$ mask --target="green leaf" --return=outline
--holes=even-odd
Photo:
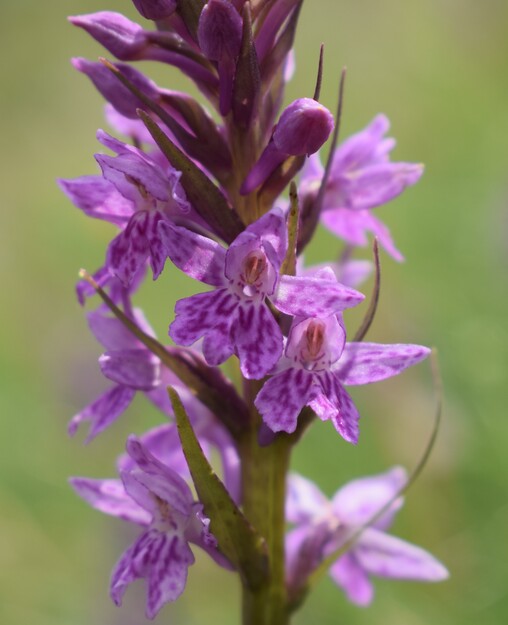
[[[199,499],[203,505],[206,516],[210,519],[210,529],[217,540],[220,548],[224,554],[239,571],[245,583],[251,588],[260,587],[266,580],[268,573],[268,561],[265,541],[253,528],[232,499],[223,483],[214,472],[203,452],[177,392],[169,386],[168,391],[175,415],[179,436]]]
[[[290,208],[288,218],[288,245],[287,252],[281,267],[281,274],[292,275],[296,275],[296,248],[298,237],[299,205],[296,185],[293,180],[290,185],[289,195],[290,199]]]

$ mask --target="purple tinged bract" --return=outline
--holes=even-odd
[[[261,379],[277,364],[283,349],[282,333],[265,300],[268,298],[277,309],[285,314],[303,316],[326,316],[358,304],[364,296],[351,288],[314,277],[279,276],[279,271],[287,249],[287,234],[284,214],[278,209],[274,209],[248,227],[235,239],[227,250],[210,239],[164,222],[158,228],[167,248],[167,252],[173,263],[190,276],[214,287],[212,291],[196,295],[178,301],[175,308],[176,317],[170,328],[170,335],[177,344],[190,345],[204,336],[203,354],[209,364],[218,365],[234,354],[238,356],[242,373],[247,379]]]
[[[173,14],[177,6],[177,0],[133,0],[133,3],[140,14],[147,19],[152,20],[158,20],[166,18]]]
[[[406,471],[400,467],[394,467],[386,473],[353,481],[341,488],[330,501],[312,482],[295,474],[289,477],[286,510],[287,520],[296,526],[286,537],[287,582],[290,590],[298,591],[304,587],[307,577],[325,558],[338,549],[362,526],[367,523],[394,497],[407,480]],[[397,511],[404,502],[400,496],[380,518],[364,531],[349,550],[337,559],[330,569],[330,574],[335,583],[342,588],[351,602],[363,606],[371,603],[374,591],[370,576],[431,582],[441,581],[448,578],[448,570],[430,554],[422,549],[386,533]]]

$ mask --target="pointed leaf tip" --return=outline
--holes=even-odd
[[[265,541],[254,529],[234,502],[223,483],[214,472],[202,450],[184,407],[177,392],[168,386],[168,392],[173,408],[181,443],[199,499],[203,505],[205,514],[210,520],[210,530],[217,540],[222,552],[240,572],[247,584],[252,588],[259,587],[267,577],[268,565]]]

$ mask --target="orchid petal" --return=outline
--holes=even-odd
[[[104,480],[75,477],[68,480],[77,494],[94,508],[106,514],[120,518],[123,520],[135,523],[144,526],[148,525],[151,520],[151,516],[148,512],[133,501],[131,497],[127,494],[121,481],[117,479],[108,479]]]
[[[96,400],[71,419],[68,428],[69,435],[73,436],[76,432],[81,422],[86,421],[91,421],[89,432],[85,442],[89,442],[109,426],[125,411],[132,401],[135,394],[135,390],[121,385],[115,386],[104,393]]]
[[[362,293],[336,282],[328,280],[323,280],[314,277],[292,276],[282,275],[278,287],[271,299],[278,310],[287,314],[304,317],[326,317],[359,304],[365,297]]]
[[[364,531],[355,549],[355,555],[360,565],[368,572],[377,576],[398,579],[407,579],[432,582],[441,581],[448,578],[448,571],[439,561],[426,551],[399,538],[386,534],[375,529],[370,528]]]
[[[358,385],[371,383],[386,379],[397,375],[407,368],[418,363],[427,357],[431,350],[419,345],[403,344],[356,343],[346,343],[342,356],[334,367],[335,373],[343,384],[350,385]]]
[[[313,482],[297,474],[290,474],[287,481],[287,488],[285,512],[287,521],[291,523],[306,523],[311,522],[314,517],[319,517],[323,511],[328,509],[329,503],[326,497]]]
[[[308,401],[313,380],[313,376],[302,369],[295,369],[291,368],[274,376],[265,383],[255,399],[255,404],[267,426],[274,432],[281,431],[292,433],[296,428],[298,415]]]
[[[192,278],[213,286],[223,286],[226,282],[224,275],[224,266],[226,252],[222,246],[208,238],[190,231],[188,229],[175,226],[167,222],[160,222],[159,227],[159,233],[162,241],[166,248],[167,255],[177,267]]]
[[[373,598],[374,590],[368,576],[353,554],[346,554],[336,561],[330,569],[330,574],[336,584],[342,588],[351,602],[360,606],[366,606],[370,604]]]
[[[283,347],[283,339],[281,331],[276,321],[267,306],[263,304],[257,305],[250,301],[238,306],[235,322],[232,328],[233,339],[240,362],[240,366],[243,376],[248,379],[261,379],[276,365],[282,353]]]
[[[160,383],[160,361],[147,350],[141,349],[132,349],[130,350],[117,350],[113,352],[107,352],[100,357],[99,362],[102,374],[109,379],[118,384],[124,385],[137,390],[146,391],[154,390]]]
[[[379,475],[353,480],[340,489],[333,498],[332,503],[333,510],[341,522],[351,525],[361,525],[367,522],[391,500],[407,481],[407,472],[401,467],[395,467],[387,472]],[[373,526],[379,529],[387,529],[391,524],[394,515],[404,502],[401,496],[392,504],[390,508]]]

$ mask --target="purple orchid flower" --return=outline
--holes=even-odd
[[[164,390],[167,384],[163,386],[162,374],[165,370],[161,365],[160,360],[148,351],[116,318],[108,316],[103,309],[88,313],[89,327],[97,340],[108,350],[99,360],[101,372],[115,384],[99,397],[72,418],[68,427],[69,435],[74,435],[82,422],[89,421],[91,426],[85,442],[89,442],[114,422],[128,407],[133,400],[137,391],[142,391],[160,408],[170,412],[170,405]],[[140,310],[133,310],[133,318],[139,327],[153,337],[153,332]]]
[[[220,364],[235,353],[239,357],[242,374],[248,379],[260,379],[275,366],[281,355],[283,347],[282,333],[265,300],[268,298],[277,309],[285,314],[303,316],[326,316],[357,304],[365,298],[361,293],[339,284],[313,277],[278,276],[287,248],[286,224],[282,211],[274,209],[250,225],[235,239],[227,250],[212,240],[166,222],[160,223],[159,232],[167,247],[167,252],[173,263],[188,275],[214,287],[214,291],[198,294],[178,301],[175,308],[176,318],[170,327],[170,336],[177,344],[190,345],[203,336],[203,355],[210,365]]]
[[[379,381],[396,375],[427,357],[430,352],[428,348],[417,345],[387,345],[372,343],[346,343],[346,334],[341,318],[335,315],[319,318],[294,319],[285,348],[285,358],[281,360],[274,375],[264,385],[254,401],[267,426],[274,432],[283,431],[290,433],[296,429],[298,416],[304,405],[309,405],[321,420],[331,419],[336,429],[345,440],[357,444],[359,432],[358,424],[359,415],[352,399],[342,385],[360,385]]]
[[[155,280],[163,270],[166,255],[158,234],[157,223],[176,217],[184,217],[193,221],[194,214],[179,181],[181,173],[166,164],[164,168],[158,151],[149,156],[141,150],[115,139],[103,131],[99,131],[97,137],[104,145],[116,153],[115,157],[97,153],[96,158],[103,172],[103,176],[85,176],[72,180],[59,180],[60,186],[77,207],[89,216],[111,222],[123,229],[109,245],[106,262],[108,269],[127,286],[149,257]]]
[[[385,473],[352,481],[340,489],[330,501],[312,482],[295,474],[289,477],[286,505],[287,520],[297,526],[286,537],[287,581],[290,589],[298,590],[304,586],[307,577],[320,563],[323,559],[341,547],[361,526],[365,524],[393,498],[407,480],[406,471],[400,467],[395,467]],[[362,533],[348,552],[338,558],[330,569],[330,574],[335,583],[342,588],[350,601],[364,607],[372,602],[374,591],[370,576],[431,582],[441,581],[448,578],[448,570],[430,554],[422,549],[386,533],[404,500],[400,496],[383,515]]]
[[[234,501],[239,503],[241,499],[241,481],[240,462],[237,449],[230,435],[202,404],[192,397],[190,392],[182,393],[182,388],[178,388],[179,395],[184,398],[187,410],[192,419],[194,431],[199,440],[202,449],[206,457],[211,460],[212,450],[216,450],[220,457],[222,468],[222,480]],[[165,423],[149,430],[139,437],[141,444],[159,461],[173,470],[190,483],[191,477],[181,444],[177,428],[174,423]],[[117,459],[117,467],[119,472],[131,470],[134,466],[134,462],[127,452]]]
[[[371,214],[371,209],[386,203],[400,195],[407,186],[415,184],[420,178],[423,172],[423,166],[419,164],[389,161],[389,153],[395,145],[394,139],[383,137],[389,128],[389,120],[383,115],[377,115],[365,129],[352,136],[340,145],[334,154],[331,172],[324,195],[321,216],[322,223],[337,236],[354,246],[364,246],[368,244],[367,232],[372,232],[379,240],[381,244],[394,259],[401,261],[403,257],[394,244],[387,227]],[[300,189],[300,196],[317,195],[324,171],[318,156],[314,155],[307,162],[302,174]]]
[[[195,544],[207,551],[216,562],[228,568],[229,562],[217,551],[217,542],[209,530],[209,520],[203,516],[202,505],[194,500],[190,489],[180,476],[153,456],[136,437],[130,436],[127,443],[127,450],[133,466],[121,472],[121,480],[96,480],[84,478],[71,478],[70,482],[77,494],[95,508],[105,513],[142,526],[144,530],[138,538],[123,554],[113,570],[110,588],[110,594],[115,604],[120,605],[127,586],[137,579],[144,577],[147,581],[146,617],[153,620],[164,604],[177,599],[184,590],[189,566],[195,562],[189,543]]]

